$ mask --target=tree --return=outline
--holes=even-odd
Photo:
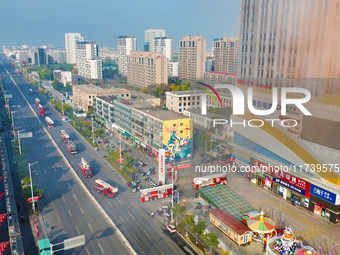
[[[183,222],[189,227],[190,227],[194,226],[195,222],[195,215],[191,214],[187,214],[183,220],[182,218],[182,222]]]
[[[208,152],[210,149],[210,144],[211,142],[211,147],[213,151],[216,147],[216,143],[215,141],[211,141],[211,137],[205,133],[203,132],[200,133],[194,136],[194,141],[195,147],[200,149],[201,151],[205,151],[205,148]]]
[[[201,235],[201,237],[204,242],[209,248],[211,247],[218,246],[219,242],[218,240],[218,236],[216,234],[212,233],[209,233]]]
[[[206,222],[204,221],[198,221],[198,223],[197,224],[193,226],[192,230],[194,234],[198,235],[202,235],[207,226],[206,227]]]
[[[183,206],[180,204],[175,204],[177,205],[173,208],[172,209],[173,213],[177,216],[181,214],[182,213],[186,212],[187,211],[185,206]]]
[[[55,79],[52,83],[52,87],[57,90],[59,91],[60,89],[60,85],[59,81]]]
[[[52,80],[53,78],[53,73],[50,69],[42,68],[38,70],[38,74],[41,79],[44,80]]]

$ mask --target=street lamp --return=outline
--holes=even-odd
[[[35,212],[35,203],[33,191],[33,184],[32,179],[31,166],[38,163],[38,160],[37,162],[30,164],[32,163],[28,163],[29,170],[30,180],[31,191],[32,201],[32,207],[34,214]]]
[[[12,112],[12,123],[13,131],[14,141],[15,139],[15,131],[14,124],[14,120],[13,113],[15,112]]]

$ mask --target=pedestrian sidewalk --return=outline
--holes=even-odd
[[[43,221],[41,216],[39,215],[33,215],[29,216],[29,223],[30,223],[34,239],[36,246],[38,241],[43,239],[48,238],[48,236],[44,227]]]

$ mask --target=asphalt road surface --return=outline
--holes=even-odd
[[[160,220],[150,218],[149,214],[151,210],[148,204],[153,202],[141,203],[138,193],[133,193],[128,189],[125,181],[73,128],[70,124],[62,121],[60,115],[37,94],[29,95],[30,85],[20,76],[12,74],[12,77],[38,116],[38,108],[35,104],[35,98],[39,97],[46,113],[55,123],[55,127],[47,129],[60,149],[94,197],[101,205],[130,243],[138,254],[192,254],[175,235],[170,235]],[[26,132],[33,132],[33,138],[25,138],[23,145],[29,149],[28,157],[31,162],[40,161],[32,167],[34,173],[33,181],[47,191],[41,202],[43,207],[44,218],[54,220],[50,225],[56,226],[52,234],[56,242],[66,237],[70,237],[85,233],[90,242],[85,247],[91,248],[90,254],[102,254],[100,253],[91,253],[92,249],[97,251],[102,249],[104,254],[112,254],[112,250],[125,248],[121,245],[121,240],[93,204],[84,191],[79,185],[44,132],[42,126],[47,127],[43,118],[35,117],[16,87],[7,76],[5,80],[7,93],[13,94],[11,105],[21,104],[15,114],[15,126]],[[94,179],[104,180],[119,189],[117,196],[113,198],[108,198],[94,191]],[[65,130],[70,135],[70,139],[77,145],[78,154],[69,154],[65,143],[60,138],[61,130]],[[90,178],[85,178],[79,169],[79,164],[82,156],[90,163],[94,176]],[[114,254],[126,254],[117,250]],[[92,242],[92,246],[87,246]]]

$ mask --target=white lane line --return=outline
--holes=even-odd
[[[70,186],[68,182],[67,184],[70,189]]]
[[[81,211],[84,216],[84,210],[83,212],[82,208],[80,208]]]
[[[164,255],[165,255],[162,251],[161,253]]]
[[[130,216],[135,220],[135,219],[129,211]]]
[[[133,234],[133,235],[138,242],[140,242],[138,238]]]
[[[72,218],[72,215],[70,211],[68,210],[69,213]]]
[[[62,199],[65,203],[66,202],[63,196]]]
[[[119,199],[115,199],[122,205],[123,205]]]
[[[125,224],[125,221],[120,217],[122,216],[119,216],[120,220]]]
[[[161,235],[160,231],[155,227],[153,228]]]
[[[86,246],[85,249],[88,255],[90,255],[89,251],[88,250]]]
[[[80,234],[80,233],[76,225],[76,229],[79,236]]]
[[[47,172],[45,168],[44,169],[45,174],[47,174]]]
[[[92,232],[93,232],[93,230],[90,224],[88,222],[88,225]]]
[[[100,244],[98,242],[98,245],[104,255],[104,252]]]
[[[54,166],[53,168],[56,173],[57,171],[55,167]]]
[[[59,186],[58,185],[57,183],[56,185],[58,190],[60,190]]]
[[[145,234],[149,237],[150,240],[151,238],[147,233],[145,230],[143,230]]]
[[[76,201],[77,199],[77,198],[74,193],[73,195],[75,199]]]
[[[107,200],[107,201],[111,208],[112,207],[113,208],[112,204]]]

